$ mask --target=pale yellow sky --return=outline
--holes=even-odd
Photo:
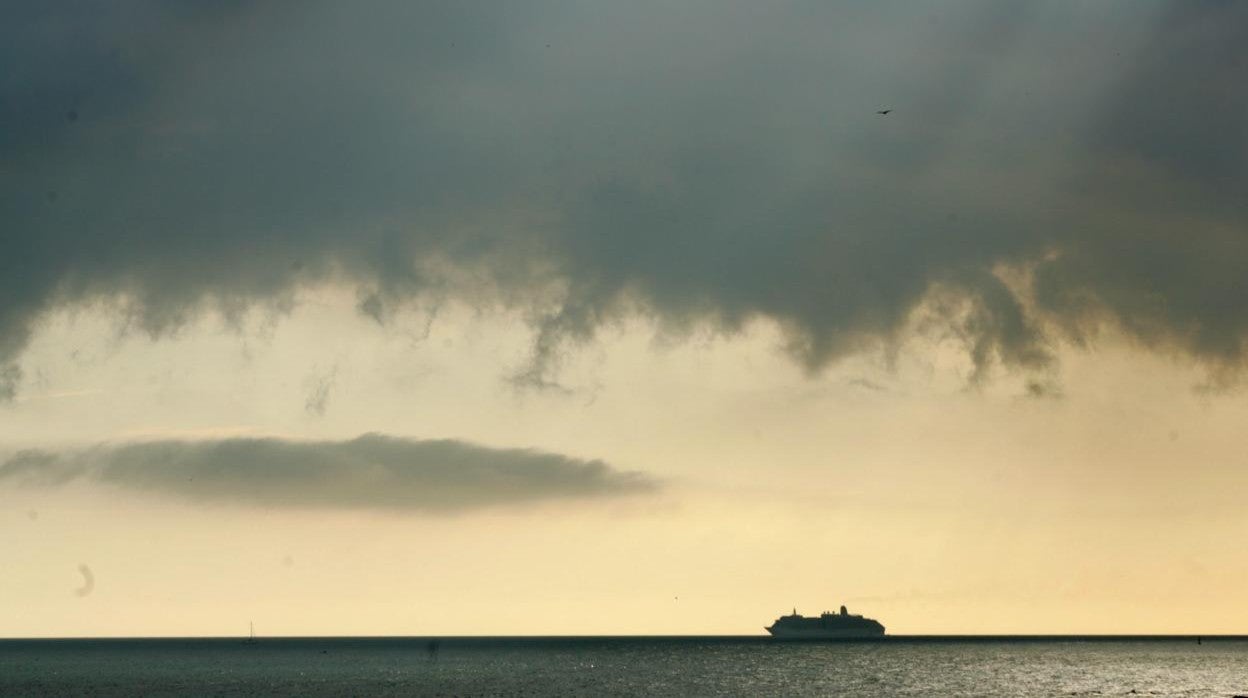
[[[1120,0],[1091,3],[760,3],[749,1],[526,3],[524,8],[379,0],[366,7],[310,0],[294,6],[254,3],[202,9],[36,6],[0,28],[0,56],[21,68],[0,82],[0,636],[239,634],[253,621],[260,634],[757,633],[782,611],[851,607],[902,633],[1241,633],[1248,630],[1245,484],[1243,369],[1248,358],[1248,166],[1245,4]]]
[[[0,577],[5,636],[234,634],[253,620],[261,634],[474,634],[753,633],[790,606],[810,613],[846,603],[899,633],[1238,632],[1248,623],[1247,561],[1240,550],[1248,525],[1238,499],[1248,481],[1241,431],[1246,411],[1241,391],[1201,392],[1198,366],[1137,351],[1107,336],[1095,351],[1064,350],[1057,371],[1062,397],[1026,398],[1020,377],[1005,371],[982,389],[967,388],[969,363],[950,347],[915,339],[890,362],[871,352],[808,377],[780,349],[779,335],[760,322],[744,335],[665,342],[640,318],[573,354],[566,371],[573,393],[518,390],[504,379],[524,358],[530,332],[512,316],[448,306],[423,338],[420,314],[403,314],[385,328],[358,314],[346,289],[324,288],[306,293],[289,317],[228,332],[208,317],[159,342],[125,331],[105,312],[58,314],[42,324],[23,360],[31,386],[2,412],[0,439],[7,455],[20,448],[156,439],[264,435],[303,439],[345,439],[370,430],[410,438],[458,438],[495,447],[531,447],[645,472],[662,482],[659,490],[603,499],[560,500],[451,514],[270,507],[188,501],[81,480],[57,489],[0,483],[7,574]],[[321,415],[306,405],[320,377],[333,373]],[[79,598],[79,563],[92,569],[96,588]]]

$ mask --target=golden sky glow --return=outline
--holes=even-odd
[[[1063,4],[988,2],[760,4],[751,0],[499,5],[380,0],[367,7],[315,0],[301,3],[69,8],[35,3],[1,27],[0,99],[0,632],[0,636],[233,635],[252,621],[263,635],[755,633],[782,611],[851,607],[902,633],[1241,633],[1248,630],[1244,364],[1248,359],[1248,90],[1248,4],[1122,0]]]
[[[1236,497],[1246,484],[1238,431],[1245,414],[1239,394],[1194,391],[1201,373],[1183,362],[1142,355],[1112,341],[1098,352],[1063,355],[1060,398],[1029,399],[1008,376],[978,390],[965,387],[965,359],[926,344],[903,351],[892,368],[870,354],[812,378],[795,368],[763,325],[741,337],[656,346],[652,329],[636,322],[579,357],[569,369],[586,387],[567,394],[519,392],[501,379],[509,357],[522,357],[526,331],[507,317],[449,311],[418,341],[421,318],[412,314],[383,329],[355,313],[349,293],[320,293],[270,330],[224,331],[209,318],[164,341],[116,333],[113,324],[87,316],[54,318],[33,341],[25,362],[32,374],[53,376],[9,408],[0,438],[13,445],[49,443],[70,423],[82,443],[267,434],[301,439],[351,437],[367,429],[419,438],[436,435],[501,446],[538,446],[652,474],[664,483],[659,491],[600,501],[547,502],[452,515],[196,504],[99,484],[78,483],[59,489],[7,485],[1,492],[11,573],[5,576],[11,635],[232,634],[250,619],[268,634],[752,633],[785,608],[814,611],[844,603],[882,619],[892,632],[1233,632],[1243,624],[1245,562],[1236,543],[1248,531]],[[305,408],[312,380],[339,366],[322,415]],[[95,572],[95,591],[79,599],[79,562]]]

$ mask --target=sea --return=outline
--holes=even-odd
[[[953,696],[1248,696],[1248,637],[889,637],[874,640],[793,642],[758,637],[399,638],[264,638],[251,642],[240,639],[80,639],[0,640],[0,695],[9,696]]]

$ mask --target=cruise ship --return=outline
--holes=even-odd
[[[780,616],[772,625],[765,628],[773,637],[786,639],[814,639],[865,638],[882,637],[885,633],[885,627],[877,621],[863,616],[850,614],[843,604],[839,613],[823,612],[819,617],[805,617],[797,613],[796,608],[791,615]]]

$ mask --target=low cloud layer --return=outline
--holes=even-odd
[[[656,482],[639,473],[621,472],[598,460],[587,461],[528,449],[494,449],[454,440],[413,440],[370,434],[346,441],[296,441],[273,438],[244,438],[206,441],[158,441],[97,447],[77,452],[23,451],[0,464],[0,481],[30,486],[52,487],[83,480],[206,503],[305,508],[345,508],[448,513],[499,505],[626,495],[656,490]]]
[[[962,339],[980,374],[996,363],[1043,371],[1057,342],[1087,343],[1106,325],[1121,329],[1147,349],[1182,352],[1221,369],[1241,366],[1248,332],[1248,178],[1247,5],[1214,1],[1040,5],[1025,2],[857,3],[653,2],[569,4],[536,1],[516,9],[459,2],[273,3],[25,3],[0,26],[0,101],[0,397],[17,390],[20,355],[41,315],[61,305],[106,302],[157,335],[210,308],[230,315],[258,303],[282,305],[302,286],[342,281],[360,288],[360,311],[383,322],[396,304],[453,298],[508,307],[533,319],[535,360],[522,377],[535,385],[556,381],[560,353],[625,313],[642,313],[677,331],[696,325],[732,331],[760,317],[784,327],[793,356],[814,370],[850,352],[904,340],[917,308],[935,309],[939,327]]]

